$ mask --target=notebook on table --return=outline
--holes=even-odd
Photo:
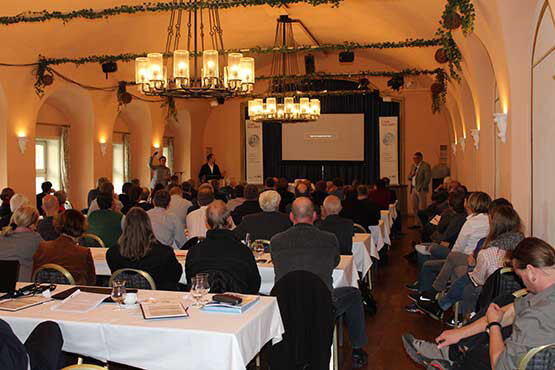
[[[260,300],[260,297],[255,295],[247,295],[231,293],[227,293],[224,295],[229,295],[240,298],[240,303],[235,304],[223,302],[213,301],[206,304],[202,309],[202,310],[210,312],[235,313],[239,314],[244,312],[248,310]]]

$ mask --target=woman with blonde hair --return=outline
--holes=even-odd
[[[20,262],[20,267],[18,281],[31,281],[33,257],[42,239],[36,229],[36,225],[39,218],[38,212],[35,208],[28,206],[20,206],[12,215],[10,222],[10,226],[5,227],[0,233],[0,260],[16,260]],[[11,226],[15,224],[15,229]]]

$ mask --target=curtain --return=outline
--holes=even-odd
[[[130,140],[129,142],[130,135],[128,134],[123,134],[123,177],[124,183],[130,181],[130,154],[131,156],[130,147]]]
[[[174,167],[173,169],[174,161],[174,138],[172,137],[168,137],[168,166],[171,170],[172,174],[174,171]]]
[[[70,162],[69,139],[69,127],[62,127],[61,131],[60,142],[60,163],[61,185],[62,189],[66,192],[69,200],[70,198],[70,191],[69,178]]]
[[[366,94],[346,95],[336,95],[320,96],[322,114],[343,113],[364,113],[365,142],[364,147],[364,161],[282,161],[282,140],[281,125],[277,123],[263,123],[263,147],[264,177],[276,176],[285,177],[290,181],[299,178],[307,178],[312,181],[325,180],[331,180],[336,177],[341,177],[346,183],[350,183],[354,180],[370,184],[376,182],[379,176],[379,116],[399,116],[399,103],[393,102],[383,103],[378,91],[370,91]],[[332,91],[337,90],[350,90],[358,88],[352,81],[332,80],[312,81],[310,87],[313,91],[324,90]]]

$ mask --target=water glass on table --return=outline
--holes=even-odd
[[[118,304],[118,309],[121,309],[121,306],[124,301],[126,297],[126,294],[125,281],[112,281],[112,286],[111,299]]]
[[[204,273],[199,273],[192,278],[191,285],[191,293],[195,302],[194,302],[193,306],[198,307],[202,307],[205,302],[205,297],[208,293],[210,289],[208,278],[208,274]]]

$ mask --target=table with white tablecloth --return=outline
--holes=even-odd
[[[357,270],[354,265],[352,256],[341,256],[341,261],[332,273],[334,287],[343,287],[347,286],[358,287],[358,277]],[[273,263],[258,263],[258,267],[261,278],[261,284],[260,293],[269,294],[274,284],[275,275]],[[110,276],[111,272],[107,263],[105,255],[107,249],[103,248],[90,248],[91,250],[95,266],[96,275]],[[184,266],[187,251],[183,250],[175,250],[176,256],[180,264]],[[270,254],[263,254],[259,259],[271,260]],[[185,272],[183,272],[180,282],[186,284],[186,279]]]
[[[194,307],[189,308],[190,317],[182,318],[151,320],[144,320],[139,307],[118,310],[115,304],[104,303],[86,314],[51,311],[54,301],[15,312],[0,311],[0,318],[8,322],[19,339],[24,342],[36,325],[46,320],[51,320],[59,323],[64,339],[63,350],[95,358],[102,361],[110,361],[145,369],[192,369],[215,370],[230,369],[235,370],[244,369],[267,342],[280,340],[284,330],[276,298],[272,297],[260,297],[260,301],[243,314],[231,314],[206,312]],[[186,294],[181,292],[147,291],[142,290],[137,293],[140,301],[151,297],[159,301],[178,301],[187,305]],[[70,287],[59,285],[55,293]]]

